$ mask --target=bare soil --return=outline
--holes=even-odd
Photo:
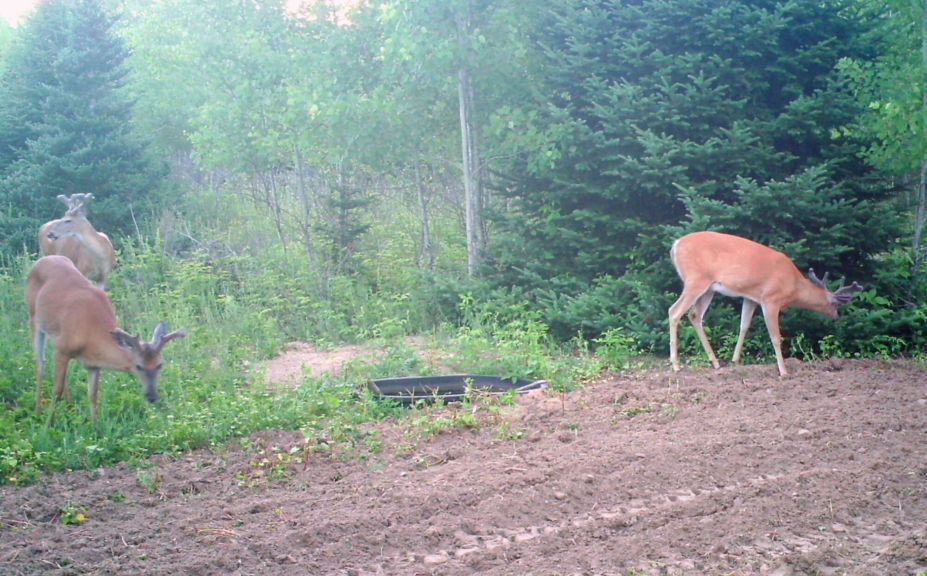
[[[263,364],[259,370],[267,384],[271,386],[295,386],[303,382],[307,377],[320,378],[326,374],[336,376],[342,373],[347,365],[353,361],[373,361],[385,354],[386,350],[381,347],[362,345],[350,345],[327,349],[320,348],[309,342],[290,342],[279,356]],[[402,344],[414,350],[418,358],[422,359],[437,371],[448,371],[447,361],[450,357],[446,352],[436,349],[424,337],[407,337]]]
[[[263,365],[264,377],[267,383],[274,386],[285,385],[293,386],[299,384],[308,377],[319,378],[325,374],[336,375],[340,373],[348,362],[358,359],[368,358],[372,359],[379,355],[382,351],[372,347],[358,345],[344,346],[329,350],[321,349],[310,343],[302,342],[290,342],[282,354]]]
[[[155,458],[148,469],[117,468],[52,476],[29,488],[0,488],[0,574],[288,575],[293,574],[686,575],[914,575],[927,570],[927,368],[914,362],[834,361],[809,364],[790,361],[791,378],[779,379],[773,365],[670,372],[666,370],[612,374],[572,395],[534,394],[509,407],[487,403],[469,411],[458,407],[373,426],[355,448],[306,446],[300,433],[268,433],[252,438],[252,447],[193,452],[179,459]],[[62,510],[83,509],[89,518],[81,525],[65,525]]]

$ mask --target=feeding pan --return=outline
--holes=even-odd
[[[515,390],[519,395],[532,390],[544,389],[548,387],[547,381],[511,380],[496,376],[462,374],[424,377],[405,377],[377,379],[368,381],[368,388],[379,400],[394,400],[403,405],[408,405],[419,401],[432,402],[438,399],[448,402],[462,401],[466,395],[469,387],[481,392],[500,395]]]

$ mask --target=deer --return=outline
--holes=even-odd
[[[105,290],[108,284],[108,280],[116,265],[116,254],[112,243],[107,235],[96,230],[87,218],[87,206],[94,196],[89,193],[83,194],[79,193],[71,196],[58,195],[57,199],[69,207],[62,218],[48,222],[41,227],[39,233],[39,246],[42,255],[63,255],[72,260],[80,271],[98,286]]]
[[[89,372],[89,394],[93,421],[99,419],[99,389],[102,370],[107,369],[135,374],[143,384],[145,396],[150,403],[159,402],[158,385],[163,364],[162,350],[168,343],[187,336],[186,330],[168,332],[168,325],[161,321],[154,330],[151,342],[145,342],[119,328],[114,307],[107,294],[84,276],[69,258],[58,254],[41,257],[32,268],[28,277],[27,298],[37,360],[37,413],[42,411],[44,382],[47,365],[45,350],[47,337],[54,339],[55,357],[54,393],[49,420],[53,417],[56,404],[63,396],[68,402],[72,400],[68,379],[68,371],[71,360],[78,360]]]
[[[835,320],[839,317],[839,308],[850,304],[863,287],[855,282],[832,293],[827,286],[827,273],[820,279],[811,268],[806,278],[786,254],[742,237],[710,231],[702,231],[683,236],[673,243],[670,253],[672,262],[684,285],[681,295],[669,309],[670,359],[674,371],[679,371],[678,342],[678,326],[683,316],[687,313],[714,368],[718,369],[720,364],[710,344],[703,326],[703,319],[716,293],[743,299],[739,334],[732,360],[735,365],[740,363],[744,342],[757,306],[761,308],[775,353],[780,377],[788,376],[781,348],[780,313],[790,307],[800,308],[823,314]]]

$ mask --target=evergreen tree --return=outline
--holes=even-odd
[[[33,249],[39,224],[62,213],[55,199],[60,194],[91,192],[96,198],[91,208],[96,227],[109,233],[130,232],[139,218],[151,210],[162,185],[163,169],[151,160],[140,141],[131,132],[132,103],[125,90],[127,49],[113,31],[114,21],[104,13],[99,0],[49,0],[42,3],[27,22],[10,53],[0,87],[0,233],[6,251],[21,251],[23,245]]]
[[[637,331],[654,333],[655,343],[664,340],[653,328],[665,323],[666,307],[679,287],[667,255],[672,239],[695,229],[714,229],[739,234],[789,251],[800,263],[839,273],[865,274],[869,256],[884,249],[897,231],[898,217],[880,201],[890,196],[889,187],[868,181],[859,142],[834,137],[861,109],[831,72],[843,56],[868,57],[861,38],[866,26],[844,1],[796,2],[689,0],[569,0],[555,4],[535,40],[543,52],[542,75],[550,80],[536,102],[510,113],[515,120],[497,132],[497,157],[513,159],[499,167],[510,179],[503,191],[514,210],[497,218],[496,279],[525,288],[548,307],[549,316],[567,335],[582,327],[597,329],[638,320]],[[607,276],[622,276],[627,284],[616,290]],[[600,293],[601,301],[592,304],[589,294]]]

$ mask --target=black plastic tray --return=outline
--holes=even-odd
[[[369,380],[368,387],[374,396],[382,400],[394,400],[405,406],[419,401],[432,402],[438,399],[447,402],[462,401],[466,395],[468,386],[481,392],[500,395],[514,390],[519,394],[548,387],[548,382],[543,380],[532,381],[528,380],[520,380],[514,381],[497,376],[463,374],[425,377],[404,377]]]

